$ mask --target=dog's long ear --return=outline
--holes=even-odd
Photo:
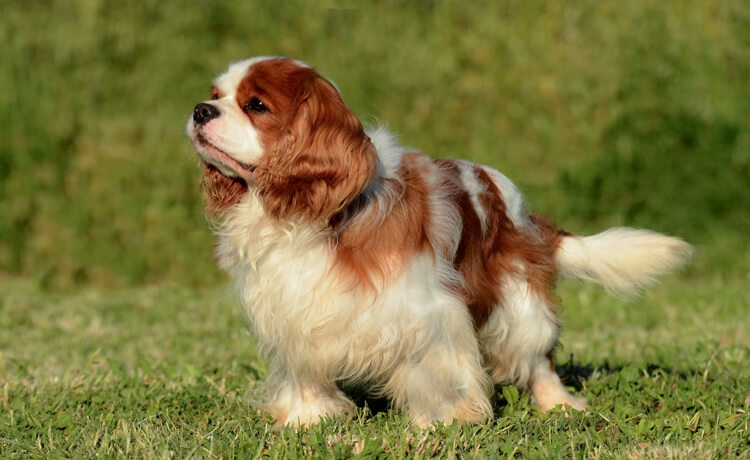
[[[374,146],[363,130],[361,123],[356,116],[344,103],[336,89],[322,77],[316,75],[303,84],[297,96],[296,110],[271,154],[264,157],[270,163],[258,168],[256,182],[257,190],[267,212],[278,218],[300,218],[314,220],[329,219],[348,204],[367,187],[376,174],[376,154]]]

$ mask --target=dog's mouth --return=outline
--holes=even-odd
[[[230,155],[212,143],[201,133],[197,132],[195,138],[196,142],[201,148],[198,152],[204,162],[218,171],[227,176],[232,176],[226,173],[226,169],[229,169],[241,178],[246,180],[256,171],[256,165],[249,164],[241,162],[235,159]]]

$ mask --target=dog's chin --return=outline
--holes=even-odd
[[[212,172],[212,174],[223,176],[226,180],[240,183],[247,185],[249,181],[249,176],[246,172],[244,175],[239,173],[236,169],[219,162],[212,158],[207,160],[202,154],[201,157],[201,162],[204,168]]]
[[[205,175],[213,177],[215,181],[220,181],[226,183],[235,183],[247,187],[247,181],[235,173],[226,173],[226,168],[218,167],[214,163],[205,161],[207,160],[201,158],[201,165]]]
[[[194,144],[199,155],[205,166],[213,169],[230,179],[242,181],[246,183],[251,182],[256,166],[240,162],[233,158],[231,155],[217,147],[200,134],[197,134],[194,140]]]

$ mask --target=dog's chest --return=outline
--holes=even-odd
[[[326,288],[325,278],[330,271],[332,257],[327,243],[318,230],[275,221],[265,215],[259,205],[249,202],[238,206],[235,213],[231,215],[217,231],[218,240],[216,250],[219,266],[230,274],[236,284],[242,301],[253,319],[258,315],[271,314],[277,317],[291,316]],[[273,312],[263,312],[263,308]]]
[[[373,376],[384,375],[403,352],[428,341],[434,323],[452,323],[444,318],[458,313],[464,323],[471,324],[464,304],[442,286],[432,257],[428,254],[413,258],[394,281],[375,295],[362,287],[341,281],[340,267],[335,265],[335,252],[320,231],[310,228],[280,225],[268,219],[255,207],[245,206],[216,232],[218,237],[217,252],[219,265],[233,277],[241,304],[250,318],[255,334],[262,349],[294,359],[303,359],[313,366],[331,366],[323,372]]]

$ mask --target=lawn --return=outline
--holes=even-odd
[[[600,289],[569,283],[560,290],[567,303],[558,367],[566,382],[592,403],[589,412],[565,417],[563,413],[542,414],[513,388],[498,388],[495,420],[478,426],[455,425],[424,431],[409,427],[409,418],[374,402],[374,412],[362,407],[351,421],[339,417],[311,430],[273,432],[271,417],[255,411],[248,402],[265,370],[246,331],[246,324],[227,289],[196,290],[177,284],[109,290],[87,287],[68,294],[46,294],[31,284],[6,279],[0,285],[3,336],[0,366],[0,446],[5,456],[24,458],[39,456],[87,458],[110,455],[130,457],[246,457],[261,455],[282,458],[299,456],[346,457],[354,454],[392,456],[474,456],[575,457],[648,456],[662,459],[667,451],[689,458],[748,456],[750,445],[750,368],[750,328],[743,280],[713,280],[707,283],[671,278],[637,301],[624,304],[607,297]]]
[[[147,458],[350,457],[701,458],[750,457],[750,139],[750,12],[741,1],[663,1],[547,3],[385,2],[366,8],[351,2],[196,2],[184,4],[155,1],[49,1],[4,4],[0,27],[3,55],[0,65],[0,201],[0,458]],[[588,233],[624,223],[685,237],[698,248],[692,264],[628,303],[611,298],[594,285],[560,282],[564,327],[556,361],[565,382],[592,405],[586,413],[542,413],[514,388],[496,388],[495,419],[480,425],[454,425],[419,431],[383,401],[365,401],[352,419],[335,418],[308,430],[272,430],[271,418],[249,404],[266,371],[224,275],[213,266],[211,235],[203,218],[196,159],[182,131],[194,104],[208,97],[211,79],[231,61],[258,54],[290,55],[308,61],[338,83],[348,104],[367,123],[387,122],[405,143],[437,156],[466,158],[492,165],[516,181],[532,206],[572,232]]]

